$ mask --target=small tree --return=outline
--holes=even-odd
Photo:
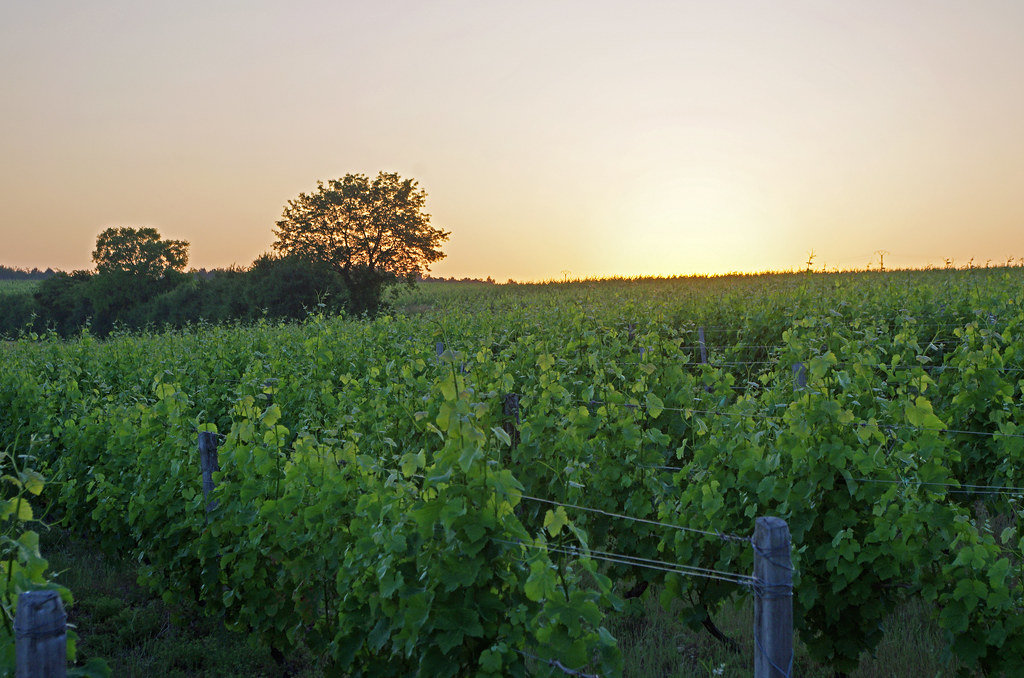
[[[182,272],[188,262],[188,242],[176,240],[162,240],[156,229],[148,227],[142,228],[119,227],[105,229],[97,238],[96,248],[92,256],[99,274],[122,272],[152,280],[158,279],[173,271]]]
[[[293,255],[309,261],[327,264],[339,272],[348,290],[352,309],[357,312],[376,310],[385,286],[398,280],[412,281],[445,255],[439,248],[450,234],[430,225],[430,215],[423,212],[427,193],[412,179],[403,179],[398,174],[381,172],[372,180],[361,174],[346,174],[344,178],[317,183],[317,190],[311,194],[302,193],[294,200],[289,201],[274,233],[278,237],[272,248],[281,255]]]
[[[98,272],[89,283],[90,299],[95,313],[93,329],[103,335],[117,322],[134,323],[138,320],[131,317],[138,307],[153,297],[169,291],[186,280],[183,270],[188,262],[188,242],[162,239],[155,228],[107,228],[98,236],[93,258]]]

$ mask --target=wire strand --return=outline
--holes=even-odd
[[[912,485],[947,488],[949,492],[968,494],[995,494],[1018,495],[1024,494],[1024,487],[985,485],[928,482],[914,479],[886,479],[852,478],[857,482],[903,485]]]
[[[546,664],[552,667],[560,670],[567,675],[579,678],[600,678],[600,674],[590,674],[577,670],[569,668],[556,659],[545,659],[519,649],[515,651],[524,656]]]
[[[594,508],[574,504],[564,503],[523,494],[521,498],[557,506],[595,513],[615,518],[695,533],[716,537],[723,540],[750,543],[751,538],[700,529],[625,515]]]
[[[1014,439],[1024,439],[1024,434],[996,432],[974,431],[960,429],[912,426],[904,424],[889,424],[862,422],[855,421],[845,424],[838,424],[847,427],[903,430],[961,435],[972,435],[982,437],[1002,437]],[[785,421],[784,417],[760,412],[730,412],[719,410],[709,410],[694,408],[681,408],[669,406],[661,406],[659,410],[690,414],[699,414],[739,418],[749,418],[753,417],[776,421]],[[587,405],[621,407],[628,409],[648,409],[647,404],[617,403],[602,401],[591,401],[575,400],[571,402]],[[790,403],[780,404],[780,407],[788,407]]]
[[[670,563],[621,554],[594,550],[586,550],[574,547],[567,547],[541,542],[532,542],[520,540],[511,541],[495,538],[494,541],[511,545],[519,545],[556,553],[617,564],[665,572],[679,575],[717,580],[748,587],[756,586],[758,580],[751,576],[731,572]]]

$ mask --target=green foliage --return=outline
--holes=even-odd
[[[1021,670],[1021,544],[1013,495],[978,486],[1020,487],[1022,355],[1019,273],[978,271],[906,275],[779,278],[483,289],[436,300],[439,313],[357,322],[317,316],[302,326],[199,327],[164,336],[20,340],[6,347],[0,401],[9,419],[0,426],[0,445],[20,429],[51,437],[41,456],[61,481],[52,492],[75,527],[140,560],[142,580],[170,601],[192,601],[283,652],[303,644],[349,672],[395,676],[420,671],[514,675],[547,668],[548,658],[581,671],[616,674],[620,660],[603,615],[621,605],[614,591],[658,590],[682,623],[698,628],[738,592],[733,583],[623,565],[605,553],[741,574],[750,573],[754,553],[742,538],[761,514],[783,516],[794,538],[795,624],[812,658],[846,673],[879,642],[881,623],[913,598],[930,602],[963,669],[1013,675]],[[197,429],[223,431],[215,493],[203,498],[195,444]],[[703,327],[710,360],[700,364],[695,328]],[[507,412],[504,395],[520,395],[518,415]],[[795,385],[794,364],[806,366],[806,386]],[[1011,525],[995,534],[987,515]],[[652,521],[625,523],[616,513]],[[672,530],[659,521],[705,531]]]
[[[39,283],[34,295],[0,296],[4,313],[0,318],[0,336],[16,337],[23,332],[42,333],[50,329],[65,338],[86,330],[100,336],[106,336],[116,330],[140,331],[149,328],[181,328],[206,323],[253,322],[262,318],[297,320],[318,312],[336,313],[341,311],[347,298],[347,291],[336,270],[295,260],[261,257],[250,271],[231,269],[217,272],[207,277],[172,272],[156,280],[139,279],[123,271],[99,275],[80,270],[72,274],[59,273]]]
[[[301,319],[318,310],[341,311],[347,296],[345,284],[337,270],[321,262],[310,262],[295,256],[289,256],[277,258],[265,255],[255,261],[247,276],[248,301],[253,308],[261,310],[271,317],[293,320]]]
[[[31,297],[32,294],[39,285],[39,280],[23,280],[5,279],[0,276],[0,298],[11,297],[27,296]],[[52,277],[52,273],[51,275],[46,277]]]
[[[77,645],[78,658],[104,658],[109,664],[113,676],[165,676],[172,678],[191,676],[215,676],[227,678],[248,678],[252,676],[280,676],[288,670],[298,678],[320,676],[307,653],[291,656],[283,668],[278,665],[267,650],[255,647],[245,637],[227,630],[219,618],[206,616],[195,606],[168,606],[155,594],[137,586],[135,559],[112,557],[95,550],[88,539],[76,538],[60,528],[54,528],[40,535],[52,569],[60,571],[62,581],[75,592],[75,603],[68,611],[68,621],[81,632]]]
[[[0,561],[0,614],[2,618],[0,629],[0,676],[14,676],[16,663],[15,650],[16,641],[14,629],[18,599],[21,593],[39,590],[57,590],[65,606],[72,604],[72,595],[68,589],[50,580],[47,571],[49,564],[39,550],[39,532],[29,528],[42,524],[37,514],[41,508],[36,503],[45,486],[44,476],[29,467],[28,462],[33,459],[32,454],[14,454],[6,447],[0,454]],[[91,660],[82,666],[74,667],[68,672],[68,676],[110,677],[109,667],[101,660]],[[75,662],[77,634],[73,630],[67,629],[67,658],[69,662]]]
[[[40,589],[58,589],[65,604],[71,603],[70,592],[49,582],[45,576],[48,564],[39,551],[39,533],[28,528],[37,522],[35,515],[37,510],[29,499],[41,493],[44,483],[42,476],[38,472],[18,465],[18,459],[8,450],[4,450],[0,455],[3,473],[1,480],[3,488],[0,503],[0,523],[3,527],[2,546],[0,553],[0,580],[4,586],[0,600],[0,612],[3,616],[2,636],[0,640],[0,655],[3,665],[14,667],[14,635],[13,628],[18,596],[23,592]]]
[[[70,335],[86,325],[94,314],[90,292],[90,283],[93,276],[87,271],[76,271],[70,274],[60,272],[51,278],[41,282],[33,296],[40,309],[40,320],[44,327],[52,328],[62,335]]]
[[[10,337],[17,336],[20,332],[31,331],[36,328],[39,309],[28,287],[35,288],[39,283],[18,281],[11,283],[0,282],[0,337]],[[25,291],[9,292],[3,288],[13,287],[25,287]]]

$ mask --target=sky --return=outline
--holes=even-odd
[[[155,226],[164,237],[189,241],[191,267],[245,266],[270,249],[286,201],[348,173],[394,172],[420,182],[434,226],[452,233],[432,275],[524,280],[785,270],[832,269],[1000,264],[1024,258],[1024,7],[1018,0],[866,0],[828,3],[817,0],[448,1],[308,2],[180,0],[176,2],[13,0],[0,5],[0,265],[88,270],[97,235],[108,226]]]

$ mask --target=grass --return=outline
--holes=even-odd
[[[160,598],[135,584],[136,572],[132,562],[106,556],[87,543],[56,528],[42,534],[42,548],[50,563],[50,571],[60,575],[56,578],[73,592],[75,602],[67,612],[69,624],[73,624],[78,634],[78,659],[83,661],[93,657],[104,658],[111,668],[113,676],[131,678],[165,676],[169,678],[202,677],[238,678],[292,676],[299,678],[321,675],[310,657],[295,657],[278,666],[266,648],[257,647],[241,634],[230,631],[217,619],[204,616],[199,609],[184,609],[168,606]]]
[[[11,294],[31,294],[39,286],[39,281],[31,280],[0,280],[0,296]]]
[[[725,606],[714,621],[724,634],[739,643],[739,651],[733,651],[703,631],[695,632],[687,628],[660,606],[656,590],[652,590],[643,602],[638,601],[631,614],[623,614],[612,620],[610,631],[617,637],[625,660],[625,678],[692,678],[709,676],[738,677],[752,675],[754,651],[753,635],[753,603],[747,595]],[[932,620],[928,607],[919,601],[910,601],[895,611],[885,625],[886,636],[873,655],[864,653],[858,670],[850,674],[850,678],[943,678],[956,675],[956,664],[944,665],[941,659],[945,646],[942,632]],[[797,637],[793,675],[809,678],[829,678],[833,675],[830,669],[814,662]]]

